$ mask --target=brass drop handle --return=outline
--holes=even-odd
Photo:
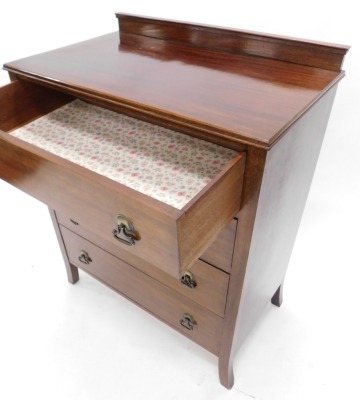
[[[181,278],[181,283],[187,286],[192,289],[197,287],[197,283],[195,279],[194,276],[191,272],[188,271],[184,273],[184,274]]]
[[[86,251],[82,250],[80,256],[78,257],[79,261],[85,264],[90,264],[91,261],[92,263],[92,260],[89,255]]]
[[[135,240],[139,240],[137,238],[136,232],[132,223],[128,218],[123,215],[120,214],[116,216],[117,228],[112,231],[112,234],[114,238],[115,238],[122,243],[127,245],[130,246],[135,245]]]
[[[179,321],[182,326],[189,330],[193,330],[194,329],[194,325],[196,325],[196,321],[194,319],[190,314],[184,313],[184,314],[181,320]]]

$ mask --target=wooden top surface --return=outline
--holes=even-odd
[[[321,95],[344,75],[342,71],[323,68],[275,59],[276,53],[272,54],[273,58],[233,51],[230,47],[224,51],[207,46],[202,47],[187,40],[176,41],[170,37],[155,35],[144,35],[128,27],[124,21],[124,29],[121,33],[121,44],[117,32],[76,44],[9,63],[3,66],[9,71],[56,86],[61,89],[108,99],[112,102],[141,113],[156,115],[168,123],[194,131],[198,130],[213,138],[224,138],[229,141],[242,142],[265,148],[269,148],[299,116],[315,102]],[[339,46],[343,56],[347,49]]]

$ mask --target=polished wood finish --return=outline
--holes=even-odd
[[[192,265],[219,233],[239,211],[240,207],[243,174],[245,161],[245,155],[238,155],[196,196],[181,211],[93,172],[0,131],[0,177],[55,209],[78,216],[87,221],[87,225],[104,237],[108,237],[116,226],[116,215],[121,214],[125,215],[133,222],[139,236],[135,246],[131,246],[128,250],[158,266],[159,268],[172,275],[178,277]],[[0,89],[0,98],[4,90],[6,94],[9,90],[6,86]],[[16,107],[11,103],[3,106],[7,108]],[[34,85],[29,85],[29,97]],[[10,83],[10,88],[17,83]],[[8,111],[5,116],[12,112]]]
[[[241,198],[245,161],[245,155],[241,155],[227,166],[223,174],[219,174],[212,183],[208,185],[192,200],[185,206],[179,219],[178,226],[178,236],[180,265],[187,267],[206,250],[205,249],[213,242],[221,230],[227,225],[240,209]],[[183,267],[180,271],[184,271]]]
[[[70,46],[9,63],[4,66],[9,72],[46,84],[52,87],[144,119],[149,119],[155,123],[176,129],[229,146],[238,148],[246,143],[265,148],[271,147],[285,132],[289,125],[295,122],[324,92],[330,86],[340,79],[344,74],[335,71],[245,54],[234,54],[230,52],[196,47],[186,44],[131,34],[124,44],[119,42],[118,32]],[[278,46],[288,45],[288,39],[280,40]]]
[[[0,89],[0,153],[0,177],[57,209],[52,215],[70,280],[76,281],[77,266],[82,268],[218,356],[220,382],[229,389],[234,383],[233,358],[269,302],[280,307],[286,270],[309,189],[337,87],[344,74],[340,69],[348,47],[191,24],[119,14],[120,31],[84,42],[5,64],[14,83]],[[239,156],[194,199],[182,211],[172,208],[12,137],[6,132],[68,101],[75,96],[107,108],[238,150]],[[135,246],[124,249],[110,240],[116,214],[122,212],[132,219],[141,239]],[[199,275],[199,281],[206,289],[200,296],[179,284],[179,272],[189,269]],[[184,313],[192,314],[197,323],[193,331],[185,331],[178,323]],[[236,228],[224,242],[224,229],[236,214]],[[78,260],[80,250],[87,251],[93,260],[88,266]],[[201,261],[199,257],[227,271],[229,275]],[[214,290],[215,275],[220,281]],[[217,250],[206,248],[217,243]],[[213,255],[219,251],[219,260]]]
[[[68,258],[66,247],[64,243],[61,231],[59,226],[58,223],[55,211],[51,209],[49,209],[50,214],[51,218],[58,241],[62,254],[67,274],[68,280],[70,283],[75,284],[78,280],[79,282],[79,273],[78,268],[71,264]]]
[[[234,248],[235,234],[236,236],[237,219],[233,219],[220,233],[214,242],[207,249],[200,257],[203,260],[215,266],[220,269],[229,273],[231,272],[231,267]]]
[[[245,175],[244,196],[253,196],[252,201],[243,200],[248,206],[243,207],[239,215],[239,220],[229,289],[228,306],[225,317],[225,326],[219,362],[220,368],[220,379],[224,386],[229,387],[233,386],[233,375],[232,366],[233,358],[278,288],[283,283],[286,271],[317,161],[336,90],[336,85],[300,120],[290,128],[287,134],[271,151],[257,155],[257,161],[252,154],[248,154],[249,162],[263,163],[263,169],[258,165],[250,169],[258,174],[248,179]]]
[[[15,81],[0,88],[0,130],[7,132],[23,125],[34,119],[38,118],[64,105],[73,99],[72,97],[40,86],[31,84],[23,81],[15,80]]]
[[[341,67],[343,58],[349,47],[321,42],[309,41],[293,38],[286,38],[272,35],[205,25],[158,19],[122,13],[116,13],[119,23],[120,41],[126,33],[158,39],[162,41],[188,44],[197,47],[240,54],[263,57],[325,69],[339,71]]]
[[[197,283],[197,287],[192,290],[180,282],[179,278],[175,278],[164,272],[156,266],[128,251],[124,246],[120,246],[112,240],[103,238],[91,229],[87,227],[86,220],[83,220],[74,215],[70,216],[66,216],[56,211],[57,222],[90,242],[94,243],[103,249],[155,279],[204,307],[220,316],[224,316],[226,302],[228,289],[229,275],[218,269],[200,260],[196,261],[190,269]]]
[[[240,309],[240,301],[243,295],[243,288],[247,265],[249,255],[252,249],[262,252],[262,250],[252,246],[252,238],[260,193],[262,183],[264,174],[267,153],[264,149],[250,148],[247,155],[247,166],[244,178],[243,197],[243,206],[241,211],[238,216],[238,224],[235,242],[231,275],[229,285],[229,290],[225,318],[225,324],[223,332],[222,343],[219,356],[219,376],[221,384],[227,388],[231,388],[234,383],[233,361],[236,351],[233,342],[237,339],[235,331],[239,319],[241,315]]]
[[[219,351],[223,319],[193,302],[143,273],[120,260],[65,228],[60,228],[71,264],[89,273],[94,277],[118,292],[127,297],[171,326],[178,331],[216,355]],[[185,312],[193,316],[196,323],[194,330],[190,331],[182,327],[179,322]],[[88,265],[79,261],[80,251],[86,251],[92,260]]]

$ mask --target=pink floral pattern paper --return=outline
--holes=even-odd
[[[176,208],[181,209],[222,170],[227,163],[237,155],[235,151],[139,120],[77,100],[76,100],[12,132],[14,136],[71,161]]]

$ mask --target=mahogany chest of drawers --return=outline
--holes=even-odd
[[[284,277],[317,160],[338,83],[344,75],[341,66],[347,47],[220,28],[117,14],[120,31],[84,42],[5,64],[12,82],[0,89],[0,177],[48,205],[63,255],[69,281],[74,284],[79,278],[78,267],[123,295],[218,357],[220,382],[229,389],[233,384],[233,358],[268,302],[281,306]]]

